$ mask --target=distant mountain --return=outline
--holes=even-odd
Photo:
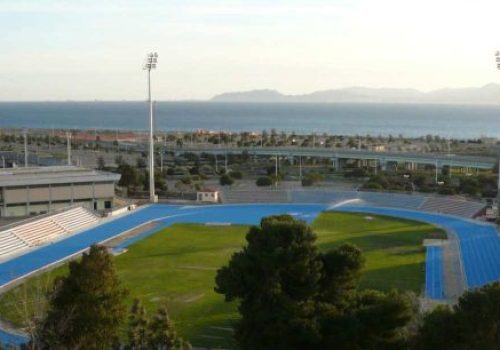
[[[243,92],[236,92],[224,93],[216,96],[211,99],[212,101],[249,102],[285,102],[292,96],[287,96],[280,93],[274,90],[265,89],[261,90],[255,90]]]
[[[441,89],[427,92],[411,89],[372,88],[354,87],[319,91],[301,95],[285,95],[277,91],[268,89],[262,90],[255,90],[243,92],[230,92],[214,96],[210,101],[221,102],[296,102],[309,103],[313,102],[320,103],[432,103],[455,104],[500,104],[500,85],[492,83],[479,88]]]

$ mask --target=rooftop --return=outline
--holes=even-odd
[[[29,185],[40,185],[55,184],[74,183],[97,182],[105,182],[118,181],[121,175],[112,173],[100,171],[73,166],[51,166],[49,167],[10,168],[4,169],[0,169],[0,187],[24,186]]]

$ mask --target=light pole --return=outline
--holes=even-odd
[[[302,156],[299,156],[299,177],[302,182]]]
[[[500,159],[499,157],[498,175],[497,193],[497,197],[499,200],[500,202]],[[496,65],[498,70],[500,70],[500,51],[497,51],[495,55],[496,57]]]
[[[276,190],[278,186],[278,159],[279,155],[277,154],[276,153],[275,162],[275,186]]]
[[[71,132],[66,132],[67,144],[67,164],[68,166],[72,165],[71,156]]]
[[[438,183],[438,168],[439,170],[438,164],[438,160],[436,157],[435,162],[435,182],[437,186]]]
[[[28,132],[25,128],[23,131],[24,145],[24,167],[27,168],[28,166],[28,141],[27,143]]]
[[[149,183],[150,201],[154,203],[158,200],[155,194],[154,167],[154,144],[153,125],[154,127],[153,118],[153,104],[151,96],[151,70],[156,68],[158,55],[156,52],[147,54],[146,62],[143,69],[147,71],[148,97],[149,109],[150,123],[149,146]]]

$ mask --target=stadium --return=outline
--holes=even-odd
[[[494,225],[474,219],[484,206],[478,203],[447,197],[349,191],[290,191],[287,203],[227,203],[215,205],[187,205],[153,204],[136,208],[123,208],[107,218],[99,218],[86,208],[74,207],[4,229],[0,233],[0,289],[7,295],[24,283],[36,280],[38,276],[56,275],[64,272],[64,262],[79,255],[95,243],[107,245],[116,255],[116,264],[121,277],[133,292],[145,297],[149,306],[163,300],[175,316],[181,332],[189,336],[195,346],[230,347],[230,322],[238,315],[234,305],[224,305],[220,297],[213,294],[213,277],[217,269],[226,263],[232,253],[241,249],[248,226],[258,224],[263,217],[278,214],[289,214],[310,224],[317,234],[320,247],[328,248],[343,240],[357,244],[366,252],[368,261],[366,286],[384,289],[396,288],[412,290],[420,296],[423,303],[454,302],[465,290],[476,288],[500,279],[500,238]],[[27,339],[20,331],[4,328],[0,334],[0,342],[8,344],[21,344]],[[155,271],[159,262],[165,269],[171,266],[172,272]],[[156,292],[160,285],[169,292],[160,295]],[[0,307],[4,311],[8,308],[5,301]],[[383,265],[384,260],[393,266]],[[2,312],[8,318],[9,312]]]

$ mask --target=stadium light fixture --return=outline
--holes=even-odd
[[[154,203],[157,199],[155,192],[154,164],[154,133],[153,126],[154,128],[153,115],[153,104],[151,96],[151,70],[156,69],[157,65],[158,55],[156,52],[147,54],[145,65],[144,63],[143,69],[147,71],[148,98],[149,108],[150,125],[149,144],[149,183],[150,201]]]
[[[498,173],[497,192],[497,197],[500,202],[500,157],[499,159],[498,169]],[[495,53],[496,59],[496,65],[498,70],[500,70],[500,50],[497,50],[496,55]]]

